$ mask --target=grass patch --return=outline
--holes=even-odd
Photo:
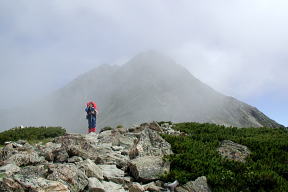
[[[172,181],[176,179],[183,183],[191,180],[195,180],[197,177],[205,175],[213,191],[225,191],[229,192],[238,191],[288,191],[288,134],[286,130],[282,128],[242,128],[218,126],[219,125],[204,123],[205,124],[195,123],[180,123],[175,125],[175,129],[186,132],[189,136],[182,136],[162,135],[171,144],[174,154],[167,157],[171,162],[171,172],[163,177],[165,181]],[[245,145],[251,150],[252,154],[246,159],[246,163],[242,163],[223,159],[216,150],[220,143],[224,139],[233,141],[240,144]]]
[[[31,145],[36,144],[42,142],[40,143],[45,144],[49,142],[53,141],[54,138],[44,138],[46,139],[36,140],[28,140],[29,144],[33,144]]]
[[[4,173],[0,173],[0,179],[6,176],[5,175]]]
[[[52,138],[60,136],[65,134],[66,130],[60,127],[31,127],[21,128],[17,127],[0,133],[0,145],[2,145],[7,141],[11,141],[26,140],[30,143],[40,142],[40,141],[44,142],[48,141]]]

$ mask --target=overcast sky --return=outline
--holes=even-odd
[[[217,90],[227,95],[235,97],[256,107],[278,122],[288,126],[288,0],[186,0],[99,0],[2,0],[0,6],[0,108],[5,108],[27,102],[56,90],[79,75],[101,64],[106,63],[120,64],[140,52],[152,49],[160,51],[175,59],[177,63],[184,65],[198,78]]]

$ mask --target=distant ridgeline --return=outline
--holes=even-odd
[[[288,191],[288,133],[286,128],[245,128],[227,127],[206,123],[202,124],[198,123],[179,123],[174,125],[174,129],[185,132],[186,136],[161,135],[171,144],[174,154],[167,157],[171,162],[171,172],[163,177],[164,180],[171,181],[177,180],[183,183],[194,180],[198,177],[205,175],[213,192],[222,191],[284,191]],[[245,160],[245,162],[238,162],[221,157],[217,150],[224,140],[229,140],[236,143],[247,146],[251,153]]]
[[[7,141],[11,141],[26,140],[30,142],[35,142],[40,141],[46,139],[57,137],[65,134],[66,132],[66,130],[60,127],[26,127],[24,128],[18,127],[5,131],[0,133],[0,145],[2,145]]]

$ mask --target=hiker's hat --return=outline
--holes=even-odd
[[[91,103],[96,110],[96,108],[97,106],[95,102],[91,101],[87,103],[87,106],[88,108]]]

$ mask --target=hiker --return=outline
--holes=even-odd
[[[96,132],[96,116],[98,113],[97,106],[95,102],[89,101],[91,102],[88,102],[86,107],[85,110],[87,113],[86,118],[88,121],[88,133],[95,132]]]

